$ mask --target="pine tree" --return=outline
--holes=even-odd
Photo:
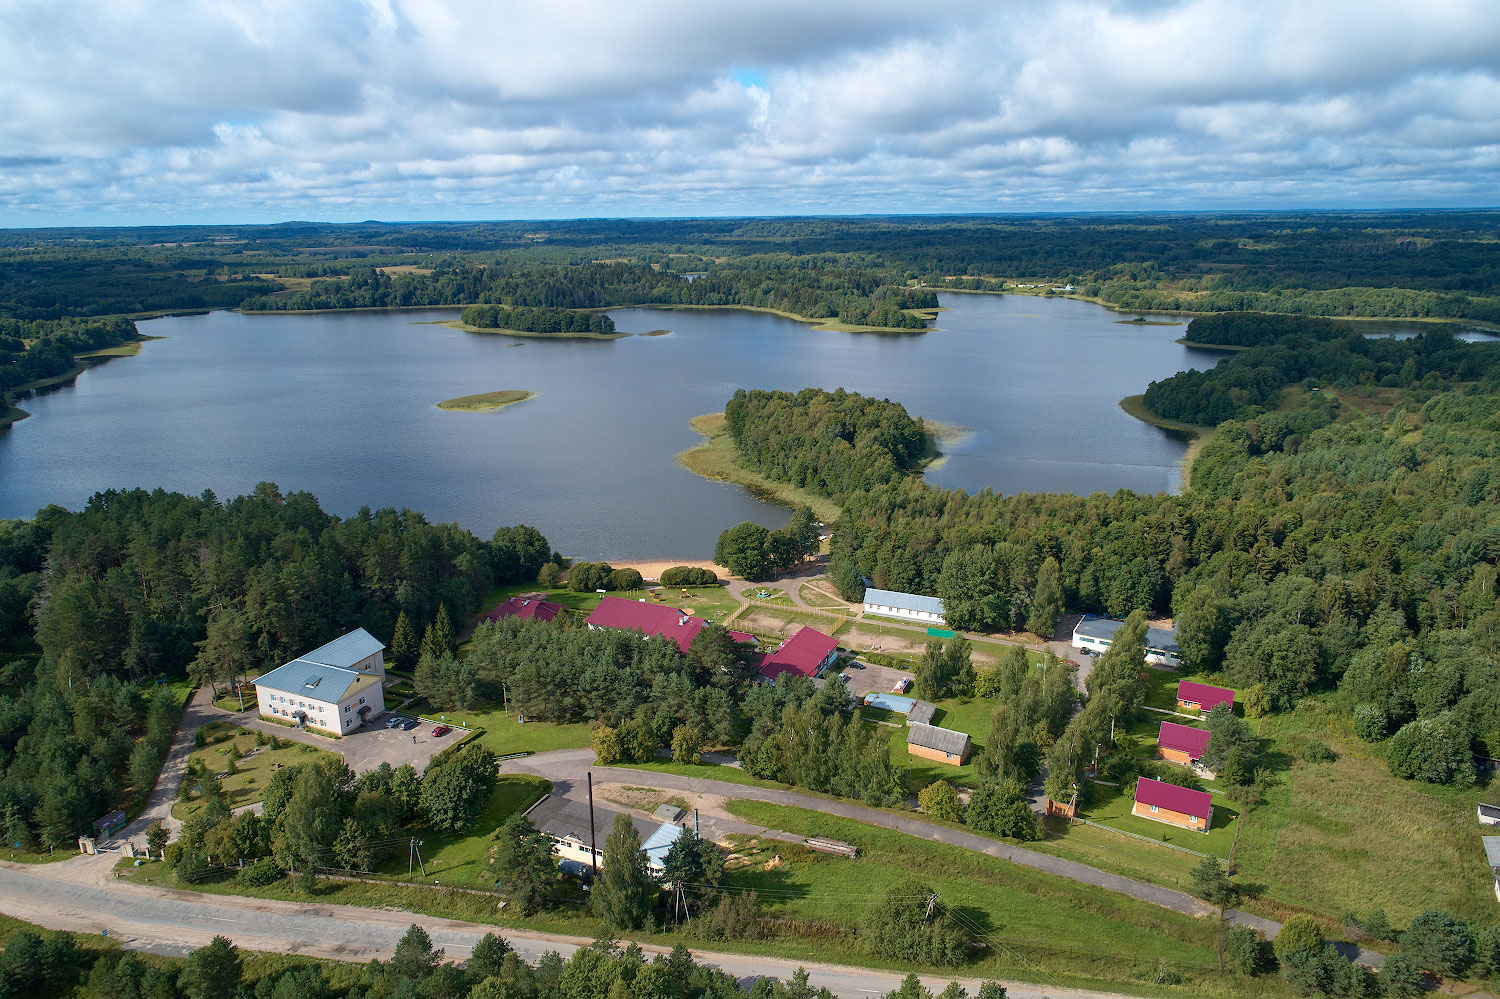
[[[591,901],[596,915],[614,930],[638,929],[648,922],[657,887],[650,875],[646,858],[639,835],[628,814],[618,813],[603,850],[601,875],[592,893]]]
[[[395,625],[390,646],[393,663],[398,669],[409,670],[419,654],[420,645],[404,609],[399,615]]]
[[[453,633],[451,624],[445,605],[440,604],[436,617],[424,634],[420,651],[422,657],[442,658],[451,652],[453,645]]]

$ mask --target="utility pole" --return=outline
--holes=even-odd
[[[595,827],[592,782],[592,773],[587,771],[589,808],[590,844],[591,850],[590,855],[592,876],[597,880],[598,872],[598,854]]]

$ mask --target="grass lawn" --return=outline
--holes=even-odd
[[[663,594],[662,600],[656,600],[652,590],[613,591],[609,595],[631,600],[639,600],[677,607],[712,620],[722,620],[723,616],[740,606],[724,585],[702,587],[659,587],[656,592]],[[603,595],[593,591],[578,592],[563,588],[553,589],[541,587],[534,583],[501,586],[492,589],[481,605],[481,616],[508,598],[524,594],[542,593],[548,601],[567,607],[580,621],[595,609]],[[681,595],[686,588],[688,596]]]
[[[511,405],[529,400],[535,397],[536,393],[528,390],[501,390],[448,399],[437,404],[438,408],[453,411],[485,413],[497,412]]]
[[[1251,811],[1236,852],[1237,867],[1243,879],[1267,885],[1265,901],[1335,915],[1384,907],[1398,929],[1424,907],[1442,908],[1483,923],[1495,922],[1494,884],[1485,863],[1475,805],[1487,791],[1482,788],[1457,789],[1394,778],[1382,757],[1383,745],[1368,745],[1352,735],[1348,717],[1328,710],[1319,698],[1308,698],[1293,713],[1260,719],[1260,735],[1271,743],[1269,757],[1280,772],[1264,803]],[[1332,763],[1310,763],[1299,759],[1298,747],[1313,739],[1326,743],[1338,756]]]
[[[221,785],[228,795],[231,809],[261,801],[267,783],[278,765],[289,766],[313,761],[321,757],[337,757],[334,753],[299,743],[286,743],[279,750],[264,746],[252,756],[244,756],[256,748],[256,733],[221,721],[211,721],[202,730],[209,743],[206,747],[193,750],[190,758],[205,765],[211,773],[218,774],[224,772],[228,757],[225,751],[232,746],[242,757],[236,760],[237,773],[221,778]],[[174,802],[171,813],[175,818],[185,819],[204,806],[201,798],[195,790],[191,800]]]
[[[1081,812],[1084,819],[1162,842],[1227,859],[1234,839],[1240,807],[1231,803],[1219,792],[1212,793],[1213,809],[1211,828],[1207,834],[1177,827],[1131,814],[1133,799],[1123,793],[1125,788],[1096,784],[1094,788],[1094,800]]]
[[[742,599],[757,604],[767,604],[785,607],[795,607],[794,603],[784,590],[777,588],[757,586],[750,586],[740,590],[739,594]]]
[[[1079,985],[1084,978],[1135,991],[1154,979],[1160,962],[1185,977],[1192,994],[1256,994],[1259,985],[1231,977],[1217,978],[1213,924],[1125,897],[953,847],[798,808],[737,800],[727,803],[730,811],[747,821],[804,835],[828,836],[856,844],[861,852],[856,860],[821,855],[782,841],[749,840],[738,852],[727,880],[736,886],[760,890],[773,913],[807,928],[808,936],[832,938],[835,929],[856,927],[879,896],[905,877],[917,877],[932,886],[942,900],[990,934],[991,945],[975,965],[960,969],[964,976],[991,974]],[[1264,987],[1280,991],[1274,979]]]
[[[559,724],[536,721],[520,723],[516,711],[512,708],[507,714],[498,704],[482,709],[444,712],[452,723],[465,727],[478,727],[484,730],[477,738],[478,743],[497,756],[523,752],[541,752],[588,746],[592,729],[589,723]],[[406,711],[416,714],[433,714],[424,701],[415,701]]]
[[[494,845],[493,835],[512,815],[525,810],[550,791],[551,783],[542,778],[526,775],[505,775],[500,777],[475,826],[463,834],[416,829],[412,834],[422,841],[422,854],[427,870],[426,881],[462,887],[490,887],[495,876],[488,871],[489,852]],[[392,856],[380,867],[380,873],[406,877],[408,856]]]

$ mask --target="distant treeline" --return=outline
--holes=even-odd
[[[1265,327],[1278,332],[1269,340],[1255,331],[1258,322],[1253,319],[1226,331],[1230,335],[1262,343],[1223,360],[1209,371],[1189,370],[1149,386],[1144,397],[1145,406],[1161,417],[1194,424],[1215,425],[1231,418],[1247,419],[1273,407],[1282,388],[1307,380],[1336,388],[1360,384],[1439,391],[1456,383],[1486,379],[1500,371],[1500,344],[1469,344],[1455,338],[1448,330],[1438,329],[1405,341],[1391,337],[1370,337],[1326,321],[1296,317],[1277,317]]]
[[[606,335],[617,332],[611,317],[585,310],[557,308],[509,308],[492,305],[473,305],[462,310],[462,322],[468,326],[489,329],[511,329],[520,331],[546,333],[586,333]]]
[[[1494,251],[1500,218],[1494,210],[1443,212],[1330,212],[1096,216],[624,220],[522,222],[166,227],[134,229],[0,230],[0,315],[38,317],[230,306],[277,289],[248,275],[322,277],[402,263],[439,268],[517,260],[568,268],[621,259],[667,272],[733,270],[752,260],[786,259],[794,269],[877,271],[883,285],[900,288],[914,281],[934,287],[995,288],[1001,278],[1071,283],[1083,294],[1131,310],[1256,311],[1332,316],[1500,319],[1500,261]],[[722,304],[760,305],[806,316],[865,323],[881,303],[846,284],[833,285],[852,294],[849,302],[823,300],[827,312],[800,309],[800,288],[767,289],[750,302],[743,287]],[[676,301],[670,298],[576,302],[454,296],[426,304],[505,304],[577,307]]]
[[[838,390],[805,389],[797,393],[738,389],[726,407],[726,426],[740,461],[774,479],[839,500],[853,493],[900,480],[915,470],[934,453],[934,440],[922,420],[911,418],[901,404]]]
[[[315,280],[309,289],[286,296],[257,296],[242,303],[243,309],[278,311],[474,304],[501,305],[512,308],[586,309],[636,305],[744,306],[773,309],[812,319],[835,318],[853,324],[916,329],[924,328],[926,322],[901,310],[937,307],[935,291],[892,286],[905,280],[899,275],[852,267],[838,258],[797,258],[778,256],[741,259],[709,267],[705,275],[692,279],[642,263],[586,263],[563,265],[511,256],[486,264],[454,263],[426,273],[389,274],[375,269],[356,269],[344,280]]]
[[[1244,312],[1226,312],[1194,318],[1188,325],[1184,339],[1189,343],[1247,347],[1269,344],[1292,333],[1335,335],[1341,328],[1331,321],[1298,316]]]
[[[86,321],[73,319],[56,321],[0,319],[0,401],[4,401],[5,394],[21,385],[54,377],[68,372],[77,365],[76,355],[117,345],[139,339],[135,323],[127,319]]]

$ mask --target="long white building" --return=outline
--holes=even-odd
[[[940,626],[945,624],[943,603],[941,598],[873,588],[867,588],[864,597],[864,613],[915,621],[926,624]]]
[[[384,646],[361,627],[251,681],[256,688],[259,711],[262,716],[304,728],[313,728],[339,735],[352,731],[383,713]]]

